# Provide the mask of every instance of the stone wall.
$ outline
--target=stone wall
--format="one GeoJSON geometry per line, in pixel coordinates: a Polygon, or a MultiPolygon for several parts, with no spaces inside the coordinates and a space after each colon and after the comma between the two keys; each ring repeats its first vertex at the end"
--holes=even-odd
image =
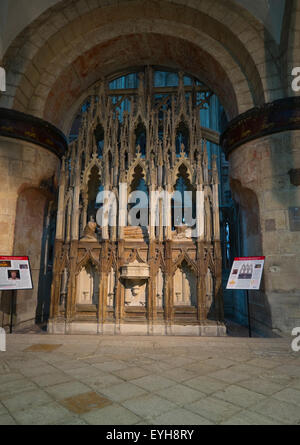
{"type": "MultiPolygon", "coordinates": [[[[295,167],[300,165],[300,131],[291,131],[272,135],[246,143],[233,151],[229,156],[230,164],[230,176],[235,199],[239,202],[241,209],[244,242],[243,249],[243,255],[266,255],[265,269],[261,292],[251,292],[251,312],[252,322],[257,330],[262,333],[269,333],[270,329],[289,333],[293,327],[300,326],[300,229],[299,225],[300,191],[300,185],[297,186],[297,177],[295,173],[295,167]]],[[[236,313],[240,319],[245,317],[245,313],[236,313]]]]}
{"type": "MultiPolygon", "coordinates": [[[[31,322],[35,319],[40,268],[41,250],[43,231],[44,213],[51,198],[50,190],[47,190],[47,184],[53,184],[57,183],[60,161],[56,155],[45,149],[27,142],[0,136],[0,169],[1,177],[0,200],[0,255],[29,255],[31,263],[34,287],[34,291],[19,291],[15,311],[17,315],[16,323],[31,322]]],[[[0,306],[0,325],[6,325],[8,321],[10,298],[10,292],[2,292],[0,306]]]]}

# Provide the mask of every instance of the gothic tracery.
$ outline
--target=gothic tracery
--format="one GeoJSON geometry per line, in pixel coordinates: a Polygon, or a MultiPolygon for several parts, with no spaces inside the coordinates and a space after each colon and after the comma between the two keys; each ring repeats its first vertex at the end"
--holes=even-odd
{"type": "Polygon", "coordinates": [[[197,93],[202,89],[194,82],[187,89],[184,83],[184,73],[178,73],[178,86],[159,93],[153,89],[153,70],[148,68],[139,77],[138,87],[123,93],[109,89],[108,82],[101,80],[85,107],[77,139],[70,143],[68,153],[64,160],[61,174],[56,242],[56,258],[52,291],[52,323],[65,319],[69,322],[94,322],[103,327],[107,324],[163,323],[167,325],[207,323],[208,312],[216,320],[222,320],[223,314],[221,290],[221,256],[219,218],[218,173],[215,159],[209,159],[201,127],[200,110],[205,101],[197,101],[197,93]],[[100,227],[87,235],[91,226],[96,228],[95,219],[100,206],[97,202],[97,194],[102,190],[113,192],[118,203],[117,210],[112,210],[117,225],[100,227]],[[145,192],[149,198],[148,217],[138,226],[133,226],[121,216],[129,210],[128,197],[133,190],[145,192]],[[153,218],[152,191],[172,193],[190,191],[194,202],[171,200],[164,204],[160,198],[156,203],[158,218],[153,218]],[[185,213],[179,213],[186,206],[195,219],[196,233],[187,223],[185,213]],[[62,270],[61,251],[69,251],[69,260],[62,270]],[[121,183],[127,186],[127,196],[118,188],[121,183]],[[83,262],[87,254],[95,261],[83,262]],[[195,196],[199,210],[195,216],[195,196]],[[60,298],[63,291],[67,298],[60,298]],[[66,268],[68,279],[66,284],[66,268]]]}

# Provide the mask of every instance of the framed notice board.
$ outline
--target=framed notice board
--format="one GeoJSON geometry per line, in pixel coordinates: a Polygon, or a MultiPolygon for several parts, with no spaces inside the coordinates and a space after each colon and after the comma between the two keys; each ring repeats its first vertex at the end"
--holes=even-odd
{"type": "Polygon", "coordinates": [[[25,256],[24,257],[8,256],[0,256],[0,290],[11,290],[15,291],[20,290],[29,290],[33,289],[32,277],[30,264],[29,257],[25,256]]]}
{"type": "Polygon", "coordinates": [[[259,290],[265,261],[265,257],[246,257],[242,258],[235,258],[227,285],[227,289],[246,290],[259,290]]]}

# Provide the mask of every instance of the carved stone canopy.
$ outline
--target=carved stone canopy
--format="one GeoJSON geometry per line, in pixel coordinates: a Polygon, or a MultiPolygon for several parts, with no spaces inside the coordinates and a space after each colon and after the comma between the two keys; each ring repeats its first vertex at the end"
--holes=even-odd
{"type": "Polygon", "coordinates": [[[150,276],[150,269],[149,265],[136,261],[134,262],[129,264],[122,267],[121,272],[121,277],[128,280],[130,279],[135,280],[144,279],[148,279],[150,276]]]}

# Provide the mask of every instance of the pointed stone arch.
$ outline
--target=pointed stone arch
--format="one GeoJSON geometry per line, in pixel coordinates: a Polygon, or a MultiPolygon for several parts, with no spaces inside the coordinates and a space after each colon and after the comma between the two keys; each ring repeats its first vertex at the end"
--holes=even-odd
{"type": "Polygon", "coordinates": [[[101,121],[97,119],[97,122],[94,122],[92,130],[92,132],[97,149],[96,148],[97,156],[99,158],[103,157],[104,153],[105,135],[105,126],[101,121]],[[102,146],[99,146],[100,143],[104,142],[100,145],[102,146]]]}
{"type": "Polygon", "coordinates": [[[100,276],[98,267],[96,267],[93,261],[89,260],[81,267],[79,272],[75,275],[76,291],[76,303],[82,305],[97,305],[99,301],[99,290],[100,276]]]}
{"type": "Polygon", "coordinates": [[[196,264],[189,256],[186,251],[183,251],[178,257],[173,264],[172,270],[173,274],[174,274],[179,267],[185,262],[186,262],[188,266],[192,269],[194,273],[197,273],[198,271],[197,265],[196,264]]]}
{"type": "Polygon", "coordinates": [[[135,153],[139,154],[144,157],[147,153],[147,140],[148,136],[147,131],[147,125],[144,119],[143,120],[139,114],[136,120],[135,118],[134,124],[133,135],[134,135],[133,140],[134,138],[134,149],[135,153]],[[144,141],[141,140],[141,134],[143,134],[144,132],[144,141]],[[136,151],[138,146],[140,147],[140,150],[136,151]]]}
{"type": "Polygon", "coordinates": [[[96,260],[91,251],[92,250],[88,250],[82,258],[78,263],[76,267],[76,270],[75,275],[77,276],[80,272],[89,262],[98,270],[99,270],[100,264],[98,260],[96,260]]]}
{"type": "Polygon", "coordinates": [[[164,273],[166,270],[166,264],[163,255],[161,251],[158,251],[155,260],[155,265],[154,269],[156,274],[158,270],[160,267],[164,273]]]}
{"type": "Polygon", "coordinates": [[[186,168],[187,176],[186,176],[190,183],[193,184],[193,171],[188,160],[183,158],[182,160],[182,158],[180,159],[179,159],[173,171],[173,177],[172,182],[173,188],[174,188],[178,179],[178,175],[179,177],[181,175],[180,170],[182,167],[186,168]]]}
{"type": "Polygon", "coordinates": [[[98,174],[100,182],[102,181],[102,177],[101,170],[102,170],[101,161],[96,157],[98,156],[93,156],[92,159],[86,167],[84,172],[82,176],[81,187],[82,190],[85,190],[87,185],[89,182],[91,175],[93,167],[96,167],[98,170],[98,174]]]}
{"type": "Polygon", "coordinates": [[[141,159],[139,155],[137,157],[132,164],[127,174],[127,183],[129,187],[130,187],[134,179],[135,171],[139,166],[142,171],[143,175],[142,176],[147,183],[147,170],[145,162],[141,159]]]}
{"type": "Polygon", "coordinates": [[[178,267],[177,267],[173,276],[173,285],[174,291],[173,297],[175,306],[188,306],[197,307],[197,276],[194,269],[190,265],[184,258],[178,267]]]}

